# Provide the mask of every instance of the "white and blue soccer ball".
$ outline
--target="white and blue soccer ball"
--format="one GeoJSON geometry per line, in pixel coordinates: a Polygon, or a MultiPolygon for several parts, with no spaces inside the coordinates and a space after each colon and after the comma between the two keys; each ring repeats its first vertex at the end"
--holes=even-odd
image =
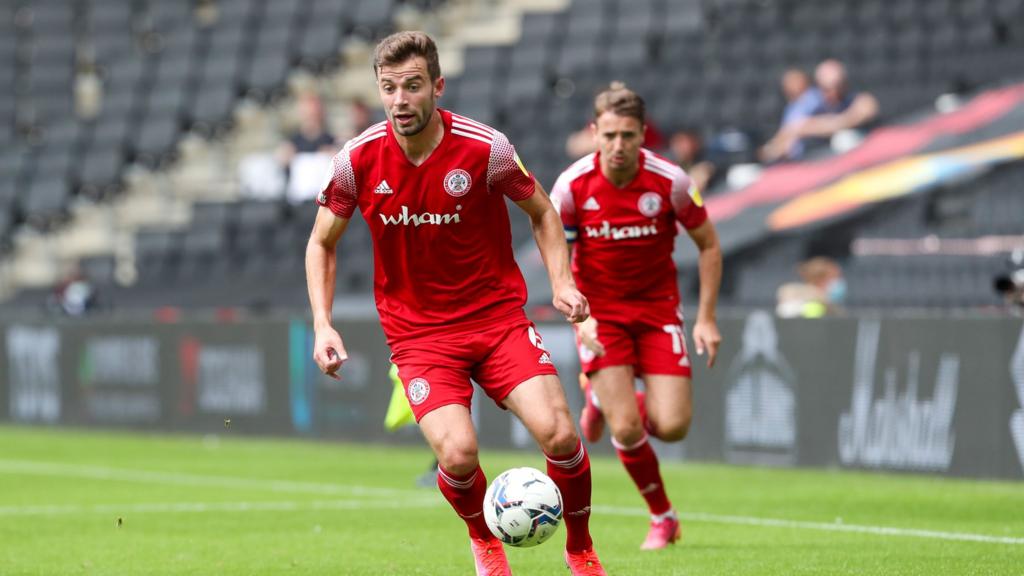
{"type": "Polygon", "coordinates": [[[561,493],[551,478],[534,468],[522,467],[507,470],[493,480],[485,494],[483,512],[490,531],[505,544],[518,547],[531,547],[542,543],[550,538],[557,530],[562,518],[563,503],[561,493]]]}

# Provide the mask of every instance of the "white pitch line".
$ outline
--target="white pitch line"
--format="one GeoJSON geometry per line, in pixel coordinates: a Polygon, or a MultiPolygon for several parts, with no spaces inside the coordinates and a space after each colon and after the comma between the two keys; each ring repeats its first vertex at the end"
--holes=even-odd
{"type": "MultiPolygon", "coordinates": [[[[691,512],[680,514],[681,520],[708,523],[756,526],[870,534],[875,535],[907,537],[1014,545],[1024,545],[1024,538],[996,536],[982,534],[951,532],[906,528],[793,520],[691,512]]],[[[634,508],[595,506],[594,511],[597,515],[604,514],[623,516],[649,516],[646,511],[634,508]]]]}
{"type": "MultiPolygon", "coordinates": [[[[277,492],[308,493],[327,495],[337,494],[387,497],[423,495],[421,490],[368,487],[364,486],[276,480],[262,480],[240,477],[196,475],[34,461],[0,460],[0,472],[150,483],[192,486],[214,486],[228,488],[264,489],[277,492]]],[[[681,514],[683,519],[698,522],[869,534],[877,535],[1016,545],[1024,545],[1024,538],[880,526],[805,521],[692,512],[681,514]]],[[[88,507],[60,506],[28,506],[24,507],[0,507],[0,515],[81,513],[93,509],[88,507]]],[[[636,508],[594,506],[596,513],[623,516],[647,516],[646,511],[636,508]]],[[[244,511],[246,503],[195,504],[195,506],[224,506],[223,510],[244,511]]],[[[136,505],[157,507],[164,506],[191,506],[187,504],[174,504],[136,505]]],[[[266,503],[267,506],[285,506],[284,510],[293,503],[266,503]]],[[[389,506],[389,503],[377,503],[377,507],[389,506]]],[[[403,506],[398,501],[393,507],[403,506]]]]}
{"type": "Polygon", "coordinates": [[[250,478],[227,476],[200,475],[118,468],[88,465],[74,465],[40,461],[0,460],[0,473],[24,474],[50,476],[59,476],[103,480],[193,486],[213,486],[234,489],[262,489],[276,492],[309,493],[323,495],[355,495],[389,497],[421,493],[421,490],[370,487],[364,486],[278,480],[263,480],[250,478]]]}
{"type": "Polygon", "coordinates": [[[119,504],[8,506],[0,506],[0,516],[47,516],[85,514],[175,513],[239,512],[344,510],[367,509],[427,508],[441,505],[442,501],[437,495],[415,499],[384,501],[351,500],[260,502],[184,502],[119,504]]]}

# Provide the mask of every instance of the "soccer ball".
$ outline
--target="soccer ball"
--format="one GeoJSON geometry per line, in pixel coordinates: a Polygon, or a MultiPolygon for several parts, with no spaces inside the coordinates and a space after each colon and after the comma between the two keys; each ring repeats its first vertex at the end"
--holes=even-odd
{"type": "Polygon", "coordinates": [[[523,467],[505,471],[493,480],[485,494],[483,511],[486,523],[493,535],[506,544],[519,547],[531,547],[543,543],[556,532],[562,518],[562,496],[557,486],[547,475],[533,468],[523,467]]]}

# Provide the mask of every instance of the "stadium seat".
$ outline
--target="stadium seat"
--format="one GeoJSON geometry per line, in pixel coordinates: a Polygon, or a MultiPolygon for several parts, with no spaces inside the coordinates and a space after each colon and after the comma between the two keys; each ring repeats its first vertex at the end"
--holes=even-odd
{"type": "Polygon", "coordinates": [[[236,91],[233,85],[226,83],[222,84],[205,85],[197,93],[192,107],[188,115],[194,129],[202,135],[211,136],[218,133],[231,124],[231,113],[236,99],[236,91]]]}
{"type": "Polygon", "coordinates": [[[135,235],[134,258],[139,282],[145,285],[167,285],[177,265],[178,254],[182,236],[180,232],[165,230],[140,230],[135,235]]]}
{"type": "Polygon", "coordinates": [[[318,72],[333,65],[338,61],[341,41],[341,30],[338,22],[327,19],[318,19],[315,13],[310,18],[310,23],[304,34],[300,36],[300,42],[298,46],[298,60],[303,67],[318,72]]]}
{"type": "Polygon", "coordinates": [[[151,167],[158,167],[165,162],[170,159],[179,133],[179,120],[173,116],[163,116],[157,115],[148,117],[141,123],[132,148],[135,155],[135,160],[151,167]]]}
{"type": "Polygon", "coordinates": [[[63,175],[55,175],[39,178],[32,182],[22,202],[22,208],[27,223],[36,228],[43,230],[48,229],[65,217],[67,213],[67,205],[70,198],[70,191],[63,175]]]}
{"type": "Polygon", "coordinates": [[[117,148],[92,148],[85,153],[77,180],[80,194],[92,198],[104,198],[120,189],[120,172],[123,161],[121,151],[117,148]]]}
{"type": "Polygon", "coordinates": [[[391,17],[396,4],[395,0],[352,0],[357,3],[352,14],[352,22],[353,32],[369,40],[379,38],[391,29],[391,17]]]}

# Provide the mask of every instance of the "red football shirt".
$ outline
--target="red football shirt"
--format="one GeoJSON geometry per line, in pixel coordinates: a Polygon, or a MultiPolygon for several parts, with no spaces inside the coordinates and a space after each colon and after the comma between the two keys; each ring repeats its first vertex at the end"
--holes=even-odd
{"type": "Polygon", "coordinates": [[[378,123],[347,143],[333,159],[329,180],[316,201],[339,217],[349,219],[357,206],[368,224],[374,243],[374,291],[382,326],[389,342],[432,334],[451,329],[458,330],[520,314],[526,299],[526,285],[513,256],[509,218],[504,197],[520,202],[534,194],[534,178],[526,171],[505,135],[485,125],[440,109],[445,132],[439,145],[419,167],[412,164],[401,149],[388,122],[378,123]]]}
{"type": "Polygon", "coordinates": [[[577,161],[561,174],[552,190],[552,200],[561,217],[568,241],[574,242],[573,270],[578,287],[588,298],[598,300],[679,300],[676,273],[672,255],[678,222],[688,229],[699,227],[707,218],[699,192],[684,171],[676,165],[646,149],[641,149],[638,174],[623,188],[616,188],[602,173],[597,152],[577,161]]]}

